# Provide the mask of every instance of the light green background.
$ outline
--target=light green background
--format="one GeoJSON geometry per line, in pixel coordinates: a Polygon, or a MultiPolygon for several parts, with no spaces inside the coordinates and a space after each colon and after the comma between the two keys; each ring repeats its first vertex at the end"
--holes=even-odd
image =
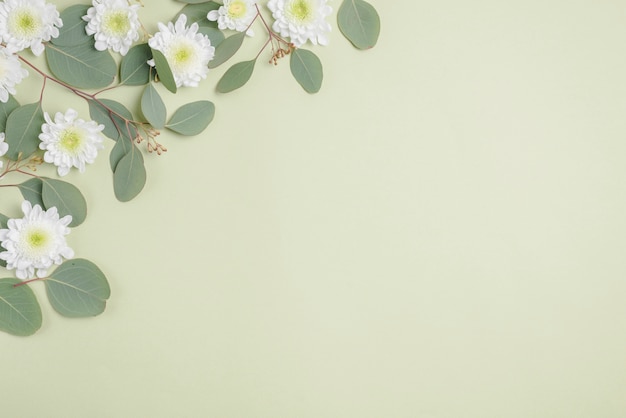
{"type": "MultiPolygon", "coordinates": [[[[126,205],[115,201],[105,153],[85,174],[66,177],[84,190],[90,209],[88,220],[68,237],[78,256],[95,261],[109,277],[113,293],[105,313],[96,319],[68,320],[54,313],[45,299],[42,284],[32,286],[42,300],[45,324],[35,336],[21,339],[0,333],[0,414],[4,417],[95,418],[99,417],[338,418],[624,418],[626,414],[626,10],[624,1],[371,0],[381,15],[383,28],[378,47],[366,52],[353,50],[334,25],[330,47],[312,47],[325,66],[324,86],[318,95],[307,95],[290,76],[287,60],[274,67],[260,60],[250,84],[226,96],[213,92],[224,67],[214,70],[199,89],[183,89],[176,97],[161,89],[169,108],[204,97],[217,104],[216,118],[205,133],[193,139],[161,134],[167,155],[147,157],[149,181],[140,197],[126,205]]],[[[141,16],[149,31],[176,13],[182,4],[163,0],[145,0],[141,16]]],[[[251,59],[263,39],[261,26],[235,60],[251,59]]],[[[47,111],[65,110],[67,99],[46,95],[47,111]]],[[[139,91],[132,89],[112,95],[134,106],[139,91]]],[[[1,200],[20,196],[16,191],[2,191],[1,200]]]]}

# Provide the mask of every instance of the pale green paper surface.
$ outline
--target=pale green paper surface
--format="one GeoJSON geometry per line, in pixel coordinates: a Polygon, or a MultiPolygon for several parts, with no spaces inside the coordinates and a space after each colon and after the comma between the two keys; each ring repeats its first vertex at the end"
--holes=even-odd
{"type": "MultiPolygon", "coordinates": [[[[148,185],[139,198],[125,205],[114,200],[106,154],[84,174],[67,177],[82,189],[91,208],[86,222],[69,235],[77,256],[94,261],[107,274],[113,291],[106,312],[96,319],[68,320],[52,312],[42,285],[33,287],[41,300],[45,324],[35,336],[21,339],[0,333],[2,417],[98,417],[343,418],[388,417],[433,418],[624,417],[626,409],[626,181],[626,9],[621,1],[560,1],[372,1],[382,17],[380,45],[368,52],[355,51],[334,27],[329,48],[311,48],[322,60],[326,76],[320,94],[307,96],[290,76],[287,60],[275,68],[260,61],[249,85],[226,96],[212,92],[224,67],[216,68],[198,90],[182,89],[176,97],[161,89],[169,110],[194,99],[208,98],[216,103],[216,118],[204,135],[192,139],[162,134],[168,155],[147,157],[148,185]]],[[[144,0],[143,21],[154,32],[154,19],[169,19],[181,7],[176,2],[144,0]]],[[[66,103],[49,94],[46,99],[48,111],[65,110],[66,103]]],[[[248,59],[257,51],[253,40],[232,62],[248,59]]],[[[132,104],[140,91],[132,89],[123,96],[132,104]]],[[[2,190],[1,199],[17,196],[17,191],[2,190]]]]}

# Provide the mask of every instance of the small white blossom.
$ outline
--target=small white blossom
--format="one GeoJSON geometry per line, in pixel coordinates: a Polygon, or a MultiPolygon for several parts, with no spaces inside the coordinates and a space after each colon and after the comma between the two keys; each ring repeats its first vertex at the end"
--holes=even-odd
{"type": "Polygon", "coordinates": [[[0,46],[0,102],[6,103],[9,99],[9,95],[13,95],[16,94],[15,86],[21,82],[28,74],[28,72],[24,67],[23,69],[17,55],[8,52],[5,48],[0,46]]]}
{"type": "MultiPolygon", "coordinates": [[[[159,31],[149,41],[150,47],[163,53],[167,60],[174,77],[177,87],[185,86],[196,87],[202,79],[206,78],[208,71],[208,63],[214,56],[215,50],[208,37],[198,32],[199,26],[194,22],[190,27],[186,27],[187,17],[182,13],[174,24],[169,22],[167,26],[158,22],[159,31]]],[[[155,66],[154,60],[149,60],[148,65],[155,66]]]]}
{"type": "Polygon", "coordinates": [[[102,51],[109,49],[119,53],[124,56],[135,41],[139,39],[140,24],[137,13],[137,9],[141,6],[138,4],[130,5],[127,0],[93,0],[93,6],[88,9],[86,16],[83,16],[83,20],[87,21],[86,32],[89,35],[94,35],[96,49],[102,51]]]}
{"type": "Polygon", "coordinates": [[[44,117],[46,121],[42,126],[42,132],[38,137],[42,141],[39,146],[44,151],[44,161],[55,165],[60,176],[68,174],[72,166],[78,168],[80,172],[84,172],[86,163],[93,163],[100,149],[103,149],[103,139],[100,132],[104,129],[104,125],[100,125],[93,121],[86,121],[77,118],[78,114],[74,109],[68,109],[65,114],[57,111],[54,122],[46,111],[44,117]]]}
{"type": "Polygon", "coordinates": [[[43,42],[47,42],[52,38],[58,37],[59,33],[58,27],[62,27],[62,21],[55,5],[48,3],[43,0],[4,0],[0,5],[0,34],[9,52],[18,52],[30,47],[33,54],[39,56],[44,50],[43,42]]]}
{"type": "MultiPolygon", "coordinates": [[[[8,150],[8,145],[5,141],[5,133],[0,133],[0,157],[4,156],[8,150]]],[[[0,168],[4,167],[3,166],[3,162],[4,161],[0,160],[0,168]]],[[[1,179],[1,175],[0,177],[1,179]]]]}
{"type": "Polygon", "coordinates": [[[211,10],[207,15],[208,20],[218,22],[218,29],[223,30],[228,29],[240,32],[246,31],[247,36],[254,36],[253,30],[249,28],[257,14],[256,1],[252,0],[224,0],[224,4],[217,10],[211,10]]]}
{"type": "Polygon", "coordinates": [[[327,0],[269,0],[267,6],[272,12],[275,21],[273,24],[273,30],[284,37],[289,37],[292,43],[298,48],[309,39],[313,44],[328,45],[327,32],[331,32],[331,25],[324,19],[332,13],[332,8],[327,5],[327,0]]]}
{"type": "Polygon", "coordinates": [[[68,226],[73,218],[69,215],[60,218],[55,206],[45,211],[38,205],[32,206],[29,201],[23,201],[22,206],[24,217],[20,219],[9,219],[7,229],[0,229],[0,246],[6,250],[0,253],[0,259],[6,261],[6,268],[10,270],[16,269],[16,276],[21,279],[32,278],[36,276],[40,278],[46,277],[48,269],[54,264],[60,265],[64,259],[71,259],[74,255],[73,250],[67,245],[65,237],[71,232],[68,226]]]}

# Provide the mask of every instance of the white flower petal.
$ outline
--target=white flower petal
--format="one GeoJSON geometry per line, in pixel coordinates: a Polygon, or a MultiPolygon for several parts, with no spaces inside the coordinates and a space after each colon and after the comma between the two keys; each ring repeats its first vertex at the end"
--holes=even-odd
{"type": "Polygon", "coordinates": [[[93,121],[85,121],[79,118],[77,112],[73,109],[68,109],[65,113],[57,112],[53,121],[48,113],[44,113],[45,122],[42,126],[42,133],[38,134],[41,141],[39,148],[46,151],[43,157],[45,162],[54,164],[60,177],[67,175],[72,167],[77,167],[81,173],[85,170],[85,164],[93,163],[99,150],[104,148],[103,139],[100,132],[104,129],[104,125],[100,125],[93,121]]]}
{"type": "Polygon", "coordinates": [[[331,26],[324,19],[332,13],[332,8],[327,5],[327,0],[269,0],[267,5],[270,10],[275,20],[272,26],[273,30],[284,37],[289,37],[292,43],[297,47],[299,47],[308,41],[314,44],[326,45],[328,41],[326,33],[331,31],[331,26]]]}
{"type": "Polygon", "coordinates": [[[0,5],[0,35],[7,48],[10,52],[18,52],[28,48],[36,55],[40,55],[44,49],[43,43],[59,36],[58,28],[63,25],[55,5],[48,3],[43,0],[4,0],[0,5]]]}
{"type": "Polygon", "coordinates": [[[68,259],[74,256],[73,250],[67,246],[65,236],[70,233],[67,220],[67,216],[60,219],[55,206],[45,211],[38,205],[32,206],[30,202],[24,201],[21,206],[25,217],[18,219],[9,219],[7,229],[0,229],[0,247],[6,249],[0,253],[0,259],[5,260],[7,270],[16,270],[16,276],[21,279],[37,277],[46,277],[48,269],[54,264],[61,264],[64,259],[68,259]]]}

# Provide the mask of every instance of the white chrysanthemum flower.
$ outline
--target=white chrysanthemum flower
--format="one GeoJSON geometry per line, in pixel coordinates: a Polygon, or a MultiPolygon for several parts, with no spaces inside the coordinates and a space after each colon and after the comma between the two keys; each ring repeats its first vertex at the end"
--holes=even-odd
{"type": "MultiPolygon", "coordinates": [[[[214,56],[215,50],[208,37],[198,32],[199,27],[197,23],[193,23],[190,27],[186,27],[187,18],[185,14],[181,14],[174,25],[170,21],[167,26],[158,22],[159,31],[149,41],[150,47],[163,53],[167,60],[174,77],[177,87],[185,86],[196,87],[202,79],[206,78],[208,71],[208,63],[214,56]]],[[[148,65],[155,66],[154,60],[149,60],[148,65]]]]}
{"type": "Polygon", "coordinates": [[[23,201],[22,206],[24,217],[20,219],[9,219],[7,229],[0,229],[0,246],[6,250],[0,253],[0,259],[5,260],[7,269],[16,271],[16,276],[21,279],[32,278],[36,276],[40,278],[46,277],[48,269],[54,264],[60,265],[64,259],[71,259],[74,255],[73,250],[67,245],[65,237],[71,232],[68,226],[73,218],[69,215],[60,218],[55,206],[45,211],[38,205],[32,206],[29,201],[23,201]]]}
{"type": "Polygon", "coordinates": [[[74,109],[68,109],[66,113],[56,112],[54,122],[46,111],[44,117],[46,121],[42,126],[42,132],[39,136],[41,149],[46,151],[44,155],[44,161],[56,165],[59,176],[64,176],[69,173],[71,167],[77,167],[81,173],[85,171],[85,163],[93,163],[100,149],[103,149],[103,139],[100,133],[105,126],[92,121],[86,121],[77,118],[78,114],[74,109]]]}
{"type": "Polygon", "coordinates": [[[273,25],[273,30],[284,37],[289,37],[292,43],[298,48],[309,39],[313,44],[328,45],[328,40],[326,33],[331,31],[331,25],[324,19],[332,13],[332,8],[326,4],[328,0],[269,0],[267,6],[272,12],[275,21],[273,25]]]}
{"type": "Polygon", "coordinates": [[[102,51],[109,49],[119,53],[124,56],[135,41],[139,39],[140,24],[137,13],[140,4],[130,5],[127,0],[93,0],[93,6],[88,9],[86,16],[83,16],[83,20],[87,21],[86,32],[89,35],[94,35],[96,49],[102,51]]]}
{"type": "Polygon", "coordinates": [[[5,47],[0,47],[0,102],[6,103],[9,99],[9,95],[13,95],[16,94],[15,86],[21,82],[28,74],[28,71],[24,68],[22,68],[20,61],[16,55],[8,52],[5,47]]]}
{"type": "Polygon", "coordinates": [[[257,10],[255,6],[256,1],[252,0],[224,0],[224,4],[217,10],[210,11],[207,15],[208,20],[218,22],[218,28],[221,30],[228,29],[240,32],[246,31],[247,36],[253,36],[254,34],[253,30],[249,28],[257,14],[257,10]]]}
{"type": "Polygon", "coordinates": [[[47,42],[52,38],[56,38],[59,34],[58,28],[62,26],[62,21],[55,5],[47,3],[43,0],[4,0],[0,5],[0,34],[7,48],[11,52],[17,52],[30,47],[32,52],[38,56],[44,51],[44,46],[42,42],[47,42]]]}
{"type": "MultiPolygon", "coordinates": [[[[5,133],[0,133],[0,157],[4,156],[8,150],[8,145],[5,141],[5,133]]],[[[0,168],[4,167],[3,166],[3,162],[4,161],[0,160],[0,168]]],[[[1,175],[0,177],[1,179],[1,175]]]]}

